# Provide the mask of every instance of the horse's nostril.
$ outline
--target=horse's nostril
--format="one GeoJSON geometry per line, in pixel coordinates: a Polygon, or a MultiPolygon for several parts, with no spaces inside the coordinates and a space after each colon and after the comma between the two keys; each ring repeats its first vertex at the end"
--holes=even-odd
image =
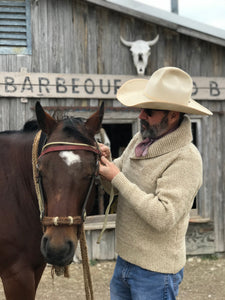
{"type": "Polygon", "coordinates": [[[75,249],[74,250],[75,246],[74,248],[74,243],[73,242],[69,240],[68,242],[67,240],[68,250],[68,254],[73,253],[75,249]]]}
{"type": "Polygon", "coordinates": [[[47,248],[48,241],[48,237],[46,237],[44,236],[41,241],[41,251],[44,256],[46,256],[47,248]]]}
{"type": "Polygon", "coordinates": [[[45,248],[48,241],[48,238],[47,237],[43,237],[42,241],[43,243],[43,247],[45,248]]]}

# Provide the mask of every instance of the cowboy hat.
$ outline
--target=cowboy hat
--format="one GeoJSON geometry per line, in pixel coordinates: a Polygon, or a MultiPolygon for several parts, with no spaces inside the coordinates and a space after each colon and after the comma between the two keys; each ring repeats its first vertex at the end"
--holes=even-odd
{"type": "Polygon", "coordinates": [[[190,76],[181,69],[173,67],[163,67],[154,72],[149,80],[145,79],[133,79],[126,82],[118,89],[117,98],[123,105],[128,106],[154,109],[175,111],[192,114],[205,115],[212,115],[212,112],[191,98],[193,82],[190,76]]]}

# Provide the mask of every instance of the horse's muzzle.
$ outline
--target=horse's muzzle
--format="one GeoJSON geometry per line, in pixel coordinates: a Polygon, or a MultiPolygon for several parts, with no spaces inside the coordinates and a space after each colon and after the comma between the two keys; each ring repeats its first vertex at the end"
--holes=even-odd
{"type": "Polygon", "coordinates": [[[70,264],[73,260],[73,259],[75,252],[75,246],[73,241],[69,240],[67,240],[63,243],[59,245],[53,243],[48,235],[44,235],[42,238],[41,243],[41,252],[45,259],[47,263],[58,266],[65,266],[70,264]]]}

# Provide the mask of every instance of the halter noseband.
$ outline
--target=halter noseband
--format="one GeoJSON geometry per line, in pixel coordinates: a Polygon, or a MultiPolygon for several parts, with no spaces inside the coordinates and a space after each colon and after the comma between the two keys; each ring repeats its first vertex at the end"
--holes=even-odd
{"type": "Polygon", "coordinates": [[[92,152],[97,155],[95,172],[93,173],[87,194],[84,201],[82,209],[81,216],[77,216],[73,217],[72,216],[62,217],[49,217],[44,215],[44,195],[42,181],[42,177],[40,173],[38,173],[37,179],[38,187],[39,185],[40,197],[39,202],[41,202],[41,206],[39,203],[40,214],[40,218],[43,226],[47,226],[70,225],[81,225],[85,221],[86,215],[86,207],[95,179],[98,174],[99,162],[99,158],[101,154],[100,150],[96,147],[91,145],[79,143],[59,142],[53,142],[45,144],[39,156],[39,158],[49,153],[59,151],[66,151],[83,150],[92,152]]]}

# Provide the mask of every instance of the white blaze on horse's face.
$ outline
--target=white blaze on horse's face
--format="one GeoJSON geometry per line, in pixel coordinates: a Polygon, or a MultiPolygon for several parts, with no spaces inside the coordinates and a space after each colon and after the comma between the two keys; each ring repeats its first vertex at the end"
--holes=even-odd
{"type": "Polygon", "coordinates": [[[147,67],[149,55],[151,54],[151,50],[150,46],[156,44],[159,38],[159,35],[157,35],[156,38],[150,41],[139,40],[132,42],[124,40],[121,36],[120,38],[122,43],[126,46],[130,47],[130,50],[132,54],[133,58],[134,65],[136,66],[137,72],[140,75],[144,75],[146,67],[147,67]]]}
{"type": "Polygon", "coordinates": [[[70,166],[76,163],[80,163],[81,161],[81,159],[79,155],[74,153],[71,151],[61,151],[59,154],[59,155],[68,166],[70,166]]]}

